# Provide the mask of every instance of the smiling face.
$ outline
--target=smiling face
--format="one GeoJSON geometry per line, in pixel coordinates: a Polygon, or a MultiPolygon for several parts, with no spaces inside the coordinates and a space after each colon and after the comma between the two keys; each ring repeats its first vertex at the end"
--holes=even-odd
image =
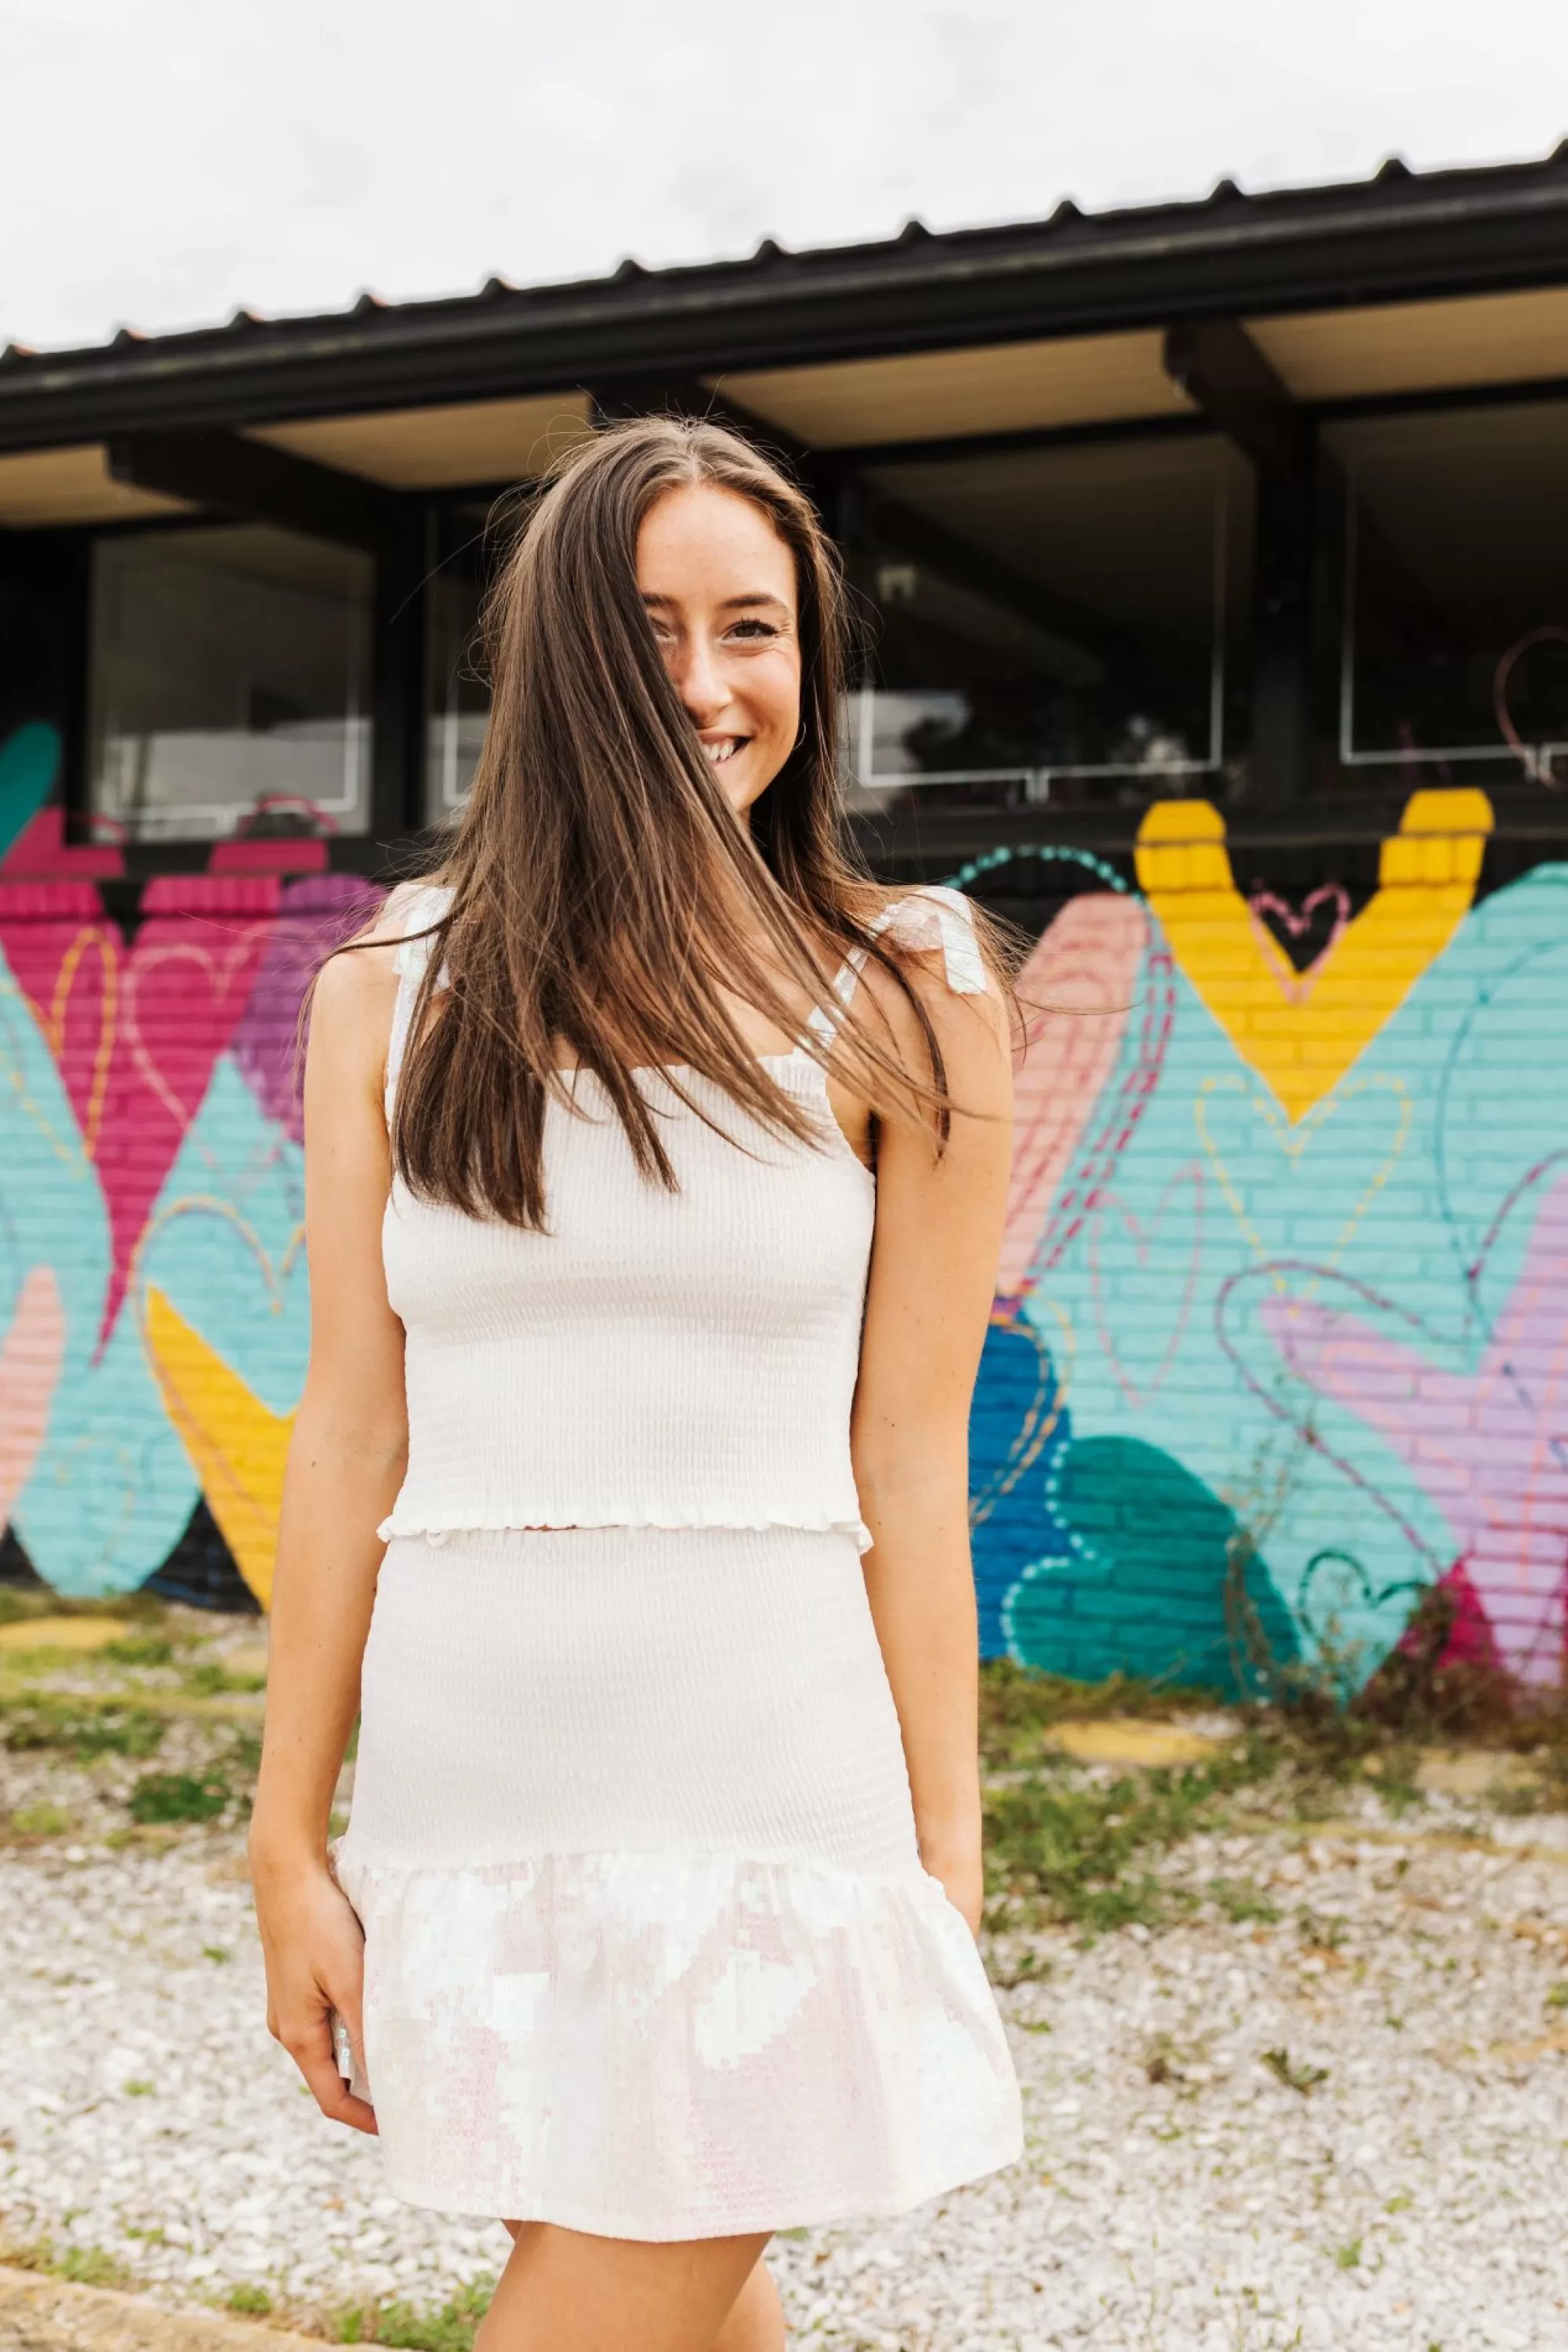
{"type": "Polygon", "coordinates": [[[697,483],[668,491],[648,510],[637,536],[637,583],[668,672],[736,814],[748,810],[777,775],[795,745],[800,730],[801,663],[794,557],[765,513],[748,498],[710,483],[697,483]]]}

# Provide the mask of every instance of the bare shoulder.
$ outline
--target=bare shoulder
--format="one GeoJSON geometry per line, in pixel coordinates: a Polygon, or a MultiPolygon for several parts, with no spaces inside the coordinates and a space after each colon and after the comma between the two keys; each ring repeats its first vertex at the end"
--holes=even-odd
{"type": "Polygon", "coordinates": [[[326,961],[317,977],[313,999],[313,1018],[324,1012],[329,1019],[352,1022],[362,1013],[373,1018],[388,1015],[402,967],[402,950],[409,938],[424,932],[436,909],[433,888],[417,883],[398,885],[387,896],[372,919],[342,942],[326,961]]]}
{"type": "Polygon", "coordinates": [[[391,892],[373,918],[327,958],[316,976],[311,996],[309,1064],[339,1082],[365,1086],[379,1094],[400,973],[401,950],[411,930],[423,929],[419,886],[403,885],[391,892]]]}
{"type": "Polygon", "coordinates": [[[1008,1033],[1008,996],[1004,972],[967,898],[958,890],[934,886],[889,896],[877,924],[881,945],[897,970],[897,976],[875,960],[868,963],[863,983],[878,1020],[906,1066],[923,1074],[928,1060],[921,1014],[930,1023],[950,1077],[960,1081],[966,1073],[983,1080],[1005,1055],[1008,1033]]]}

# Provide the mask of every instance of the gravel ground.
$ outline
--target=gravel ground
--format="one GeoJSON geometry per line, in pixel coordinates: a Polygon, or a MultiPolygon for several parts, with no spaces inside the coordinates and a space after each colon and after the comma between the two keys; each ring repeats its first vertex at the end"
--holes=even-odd
{"type": "MultiPolygon", "coordinates": [[[[993,1952],[1028,2105],[1029,2155],[1016,2168],[891,2224],[793,2234],[774,2252],[798,2343],[899,2352],[1270,2352],[1290,2346],[1386,2352],[1568,2347],[1563,2158],[1568,2144],[1568,1821],[1500,1818],[1438,1796],[1402,1825],[1368,1791],[1355,1824],[1189,1839],[1162,1867],[1208,1898],[1192,1922],[1156,1934],[1136,1926],[1088,1945],[1061,1929],[1006,1938],[993,1952]]],[[[262,2031],[262,1973],[236,1827],[125,1830],[124,1790],[141,1766],[110,1755],[87,1767],[48,1752],[0,1756],[13,1836],[0,1861],[0,2231],[15,2248],[47,2239],[57,2259],[91,2276],[100,2255],[168,2301],[225,2303],[236,2289],[266,2290],[277,2313],[322,2327],[349,2303],[392,2299],[432,2310],[502,2259],[500,2231],[404,2209],[382,2190],[374,2146],[328,2126],[262,2031]],[[16,1833],[55,1807],[54,1832],[16,1833]]],[[[197,1769],[226,1732],[179,1723],[156,1759],[158,1770],[197,1769]]]]}

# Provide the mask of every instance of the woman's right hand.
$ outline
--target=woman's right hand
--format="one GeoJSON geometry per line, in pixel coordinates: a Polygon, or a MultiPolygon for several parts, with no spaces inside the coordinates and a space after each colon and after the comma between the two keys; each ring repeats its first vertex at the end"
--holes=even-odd
{"type": "Polygon", "coordinates": [[[268,2031],[295,2061],[324,2116],[371,2135],[378,2129],[372,2105],[353,2095],[338,2071],[331,2032],[331,2012],[335,2010],[344,2023],[363,2075],[363,1931],[356,1915],[321,1859],[278,1861],[252,1851],[253,1890],[266,1962],[268,2031]]]}

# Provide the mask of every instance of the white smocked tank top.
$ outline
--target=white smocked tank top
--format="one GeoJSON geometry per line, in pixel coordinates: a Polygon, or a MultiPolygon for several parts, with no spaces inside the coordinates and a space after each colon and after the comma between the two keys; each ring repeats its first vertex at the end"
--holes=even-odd
{"type": "MultiPolygon", "coordinates": [[[[772,1133],[710,1081],[683,1068],[679,1082],[724,1130],[717,1133],[682,1102],[662,1069],[637,1074],[662,1119],[679,1191],[644,1180],[601,1086],[586,1070],[571,1075],[574,1108],[547,1104],[543,1140],[548,1231],[537,1233],[418,1199],[395,1176],[382,1230],[388,1297],[405,1330],[408,1469],[383,1538],[474,1529],[621,1527],[838,1529],[868,1545],[850,1465],[849,1430],[874,1217],[875,1184],[833,1119],[822,1067],[801,1051],[763,1057],[778,1084],[818,1113],[819,1147],[772,1133]]],[[[970,994],[986,986],[966,898],[932,888],[897,903],[879,921],[911,948],[942,949],[949,986],[970,994]]],[[[397,952],[398,986],[386,1066],[389,1117],[430,941],[405,936],[397,952]]],[[[424,930],[445,912],[449,894],[429,886],[401,895],[405,933],[424,930]]],[[[836,985],[846,1003],[858,977],[853,959],[836,985]]],[[[819,1012],[813,1033],[830,1043],[834,1023],[819,1012]]]]}

